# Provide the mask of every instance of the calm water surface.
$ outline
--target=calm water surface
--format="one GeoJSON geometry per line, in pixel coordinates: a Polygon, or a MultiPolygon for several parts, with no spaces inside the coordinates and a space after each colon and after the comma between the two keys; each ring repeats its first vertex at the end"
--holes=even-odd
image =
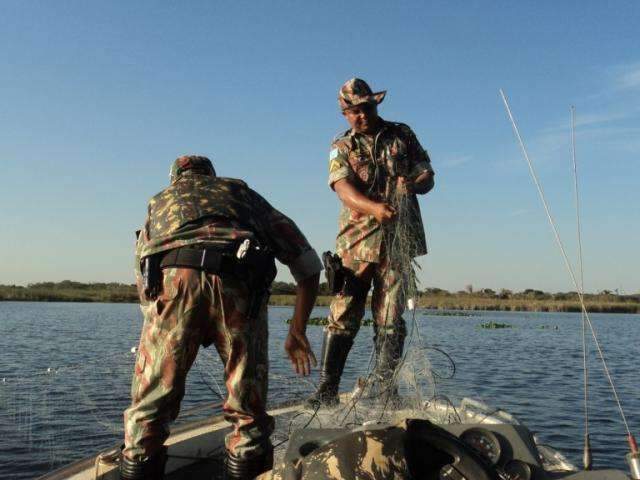
{"type": "MultiPolygon", "coordinates": [[[[129,388],[134,357],[130,349],[137,344],[142,317],[136,304],[93,304],[0,302],[0,477],[5,478],[32,478],[120,442],[122,412],[129,403],[129,388]]],[[[416,320],[423,346],[434,346],[447,352],[456,363],[455,378],[439,381],[435,391],[457,401],[468,395],[514,414],[545,442],[559,449],[575,463],[580,464],[583,429],[583,394],[581,326],[579,314],[506,313],[484,312],[467,317],[443,317],[417,312],[416,320]],[[484,330],[477,325],[490,321],[512,324],[510,329],[484,330]]],[[[640,315],[592,315],[592,321],[602,343],[632,431],[640,436],[640,403],[637,353],[640,342],[640,315]]],[[[593,347],[590,353],[590,427],[596,467],[624,468],[625,431],[593,347]]],[[[282,349],[291,307],[270,308],[270,404],[310,394],[318,372],[308,382],[294,377],[282,349]]],[[[214,349],[202,350],[189,376],[183,412],[205,401],[218,401],[222,371],[214,349]]],[[[367,368],[371,351],[372,328],[362,327],[348,362],[342,386],[348,389],[367,368]]],[[[444,376],[452,370],[445,356],[430,349],[432,368],[444,376]]],[[[309,337],[317,353],[320,349],[322,330],[318,327],[309,327],[309,337]]],[[[326,316],[326,308],[316,308],[313,316],[326,316]]]]}

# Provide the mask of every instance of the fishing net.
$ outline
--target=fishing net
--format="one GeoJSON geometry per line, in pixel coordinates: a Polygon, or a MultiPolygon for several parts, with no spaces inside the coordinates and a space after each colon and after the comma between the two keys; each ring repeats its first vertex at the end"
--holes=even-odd
{"type": "MultiPolygon", "coordinates": [[[[291,417],[282,417],[276,434],[276,458],[281,458],[284,453],[287,439],[291,432],[304,428],[340,428],[380,422],[394,422],[400,417],[427,418],[445,423],[459,421],[452,403],[446,396],[439,394],[437,386],[439,381],[452,378],[455,373],[455,364],[445,351],[427,344],[421,336],[416,311],[419,295],[419,284],[416,273],[419,266],[414,259],[416,252],[420,250],[421,224],[415,222],[417,205],[413,197],[396,189],[387,195],[388,202],[395,210],[395,221],[383,226],[383,247],[393,270],[400,276],[400,287],[399,298],[405,303],[406,335],[403,354],[397,367],[392,374],[392,381],[385,381],[383,391],[375,385],[381,380],[376,374],[376,351],[380,349],[371,345],[371,354],[366,367],[353,385],[341,383],[342,390],[349,392],[338,407],[309,409],[298,412],[291,417]],[[452,406],[441,410],[440,418],[433,418],[433,412],[427,413],[427,408],[434,402],[440,402],[452,406]],[[443,367],[435,370],[429,358],[439,357],[438,363],[443,367]],[[390,396],[388,390],[397,388],[399,396],[390,396]]],[[[392,311],[382,311],[381,324],[393,324],[392,311]]],[[[385,343],[388,329],[378,327],[377,342],[385,343]]]]}
{"type": "Polygon", "coordinates": [[[0,379],[0,431],[3,439],[11,445],[11,455],[3,456],[7,471],[14,471],[21,478],[15,468],[35,468],[25,463],[24,458],[30,458],[42,472],[88,455],[98,446],[109,446],[122,436],[122,412],[126,405],[130,382],[125,379],[131,378],[132,355],[128,353],[119,353],[102,358],[100,362],[89,361],[79,364],[46,367],[39,371],[18,371],[0,379]],[[96,387],[99,379],[100,387],[96,387]]]}

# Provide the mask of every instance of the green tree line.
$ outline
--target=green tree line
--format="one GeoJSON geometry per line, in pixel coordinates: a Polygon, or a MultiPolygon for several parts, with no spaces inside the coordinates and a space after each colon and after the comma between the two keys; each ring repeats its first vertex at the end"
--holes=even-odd
{"type": "MultiPolygon", "coordinates": [[[[474,290],[469,284],[464,290],[453,292],[438,288],[426,288],[420,292],[417,303],[420,308],[467,310],[560,311],[580,311],[579,295],[574,291],[550,293],[535,289],[527,289],[517,292],[506,289],[497,290],[487,289],[474,290]]],[[[43,282],[30,284],[26,286],[0,285],[0,301],[49,301],[82,302],[136,303],[138,299],[136,285],[117,283],[85,283],[68,280],[58,282],[43,282]]],[[[586,306],[589,310],[595,312],[620,313],[640,313],[640,294],[624,295],[608,289],[597,293],[584,294],[586,306]]],[[[272,286],[272,296],[271,303],[275,305],[293,305],[296,288],[294,283],[275,281],[272,286]]],[[[319,292],[318,305],[328,305],[330,297],[326,283],[321,283],[319,292]]]]}

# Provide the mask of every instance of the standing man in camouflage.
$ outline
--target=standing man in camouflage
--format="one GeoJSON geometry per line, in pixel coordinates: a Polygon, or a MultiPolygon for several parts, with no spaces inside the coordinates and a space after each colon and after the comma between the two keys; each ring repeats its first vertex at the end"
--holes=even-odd
{"type": "Polygon", "coordinates": [[[410,128],[404,124],[385,121],[378,116],[377,107],[384,99],[386,91],[374,93],[365,81],[354,77],[341,87],[338,97],[340,109],[351,128],[333,140],[329,156],[329,185],[337,194],[343,204],[339,219],[336,252],[342,264],[345,281],[331,303],[329,320],[324,339],[320,383],[315,393],[309,400],[310,405],[336,406],[339,383],[348,354],[361,324],[369,289],[374,284],[371,303],[374,319],[376,362],[375,377],[384,392],[395,392],[394,373],[402,354],[406,329],[402,316],[408,284],[413,278],[412,262],[415,257],[426,254],[426,242],[416,194],[425,194],[433,188],[434,176],[429,157],[410,128]]]}
{"type": "Polygon", "coordinates": [[[125,444],[120,472],[122,479],[162,478],[167,449],[162,445],[169,435],[169,424],[177,417],[184,392],[186,377],[200,347],[214,344],[223,362],[227,396],[223,406],[225,417],[234,427],[225,440],[227,454],[225,464],[226,479],[249,479],[271,468],[273,449],[269,438],[275,423],[266,411],[268,362],[267,343],[267,304],[269,287],[275,275],[274,257],[288,266],[297,283],[296,305],[285,348],[296,373],[307,375],[315,360],[305,333],[306,324],[317,294],[319,274],[322,268],[319,258],[295,224],[240,180],[217,177],[209,158],[197,156],[182,156],[175,161],[170,172],[171,185],[149,200],[147,221],[139,235],[136,249],[137,281],[144,321],[132,385],[132,405],[124,412],[125,444]]]}

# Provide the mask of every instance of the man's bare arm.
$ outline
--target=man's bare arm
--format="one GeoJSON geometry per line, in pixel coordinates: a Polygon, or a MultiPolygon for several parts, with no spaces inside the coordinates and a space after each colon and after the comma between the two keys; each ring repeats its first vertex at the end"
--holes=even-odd
{"type": "Polygon", "coordinates": [[[373,215],[379,223],[385,223],[391,220],[395,217],[395,211],[392,207],[385,203],[379,203],[370,199],[363,194],[352,184],[346,179],[340,179],[333,186],[338,196],[345,206],[359,213],[367,215],[373,215]]]}

